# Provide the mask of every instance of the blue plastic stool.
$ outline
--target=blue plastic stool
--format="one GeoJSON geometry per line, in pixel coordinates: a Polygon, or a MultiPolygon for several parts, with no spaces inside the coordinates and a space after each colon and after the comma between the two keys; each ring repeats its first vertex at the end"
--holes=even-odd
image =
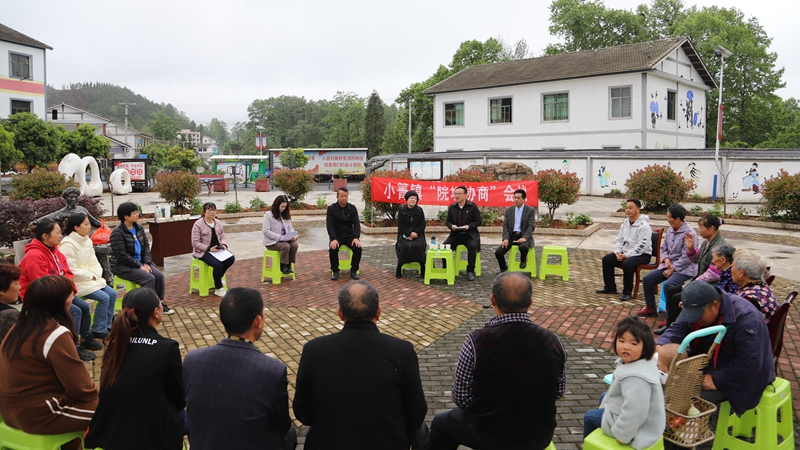
{"type": "Polygon", "coordinates": [[[536,278],[536,257],[534,248],[530,248],[528,252],[528,262],[525,268],[520,268],[520,263],[517,259],[517,255],[521,254],[518,245],[512,245],[508,255],[508,272],[516,272],[529,273],[531,278],[536,278]]]}
{"type": "MultiPolygon", "coordinates": [[[[190,281],[189,294],[192,294],[193,290],[197,290],[200,297],[209,296],[209,291],[215,289],[215,286],[213,278],[213,268],[200,259],[193,258],[190,269],[190,281]]],[[[223,286],[227,288],[227,280],[225,274],[222,279],[223,286]]]]}
{"type": "MultiPolygon", "coordinates": [[[[457,266],[456,274],[462,271],[466,271],[468,264],[468,260],[462,260],[461,257],[464,253],[468,254],[467,246],[463,245],[458,245],[455,250],[455,261],[458,267],[457,266]]],[[[481,264],[480,251],[476,252],[475,267],[475,276],[481,276],[481,264]]]]}
{"type": "Polygon", "coordinates": [[[60,450],[61,446],[72,441],[77,438],[83,443],[83,436],[85,431],[74,432],[51,435],[38,435],[28,434],[20,430],[12,428],[4,423],[0,423],[0,449],[23,450],[60,450]]]}

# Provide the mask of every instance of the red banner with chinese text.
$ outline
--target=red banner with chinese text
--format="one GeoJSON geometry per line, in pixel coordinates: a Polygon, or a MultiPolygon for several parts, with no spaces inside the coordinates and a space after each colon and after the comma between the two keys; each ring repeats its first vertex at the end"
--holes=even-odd
{"type": "Polygon", "coordinates": [[[372,177],[371,196],[373,202],[396,203],[405,203],[404,197],[407,191],[414,190],[419,194],[419,205],[439,205],[448,206],[456,201],[452,192],[459,186],[465,186],[467,190],[467,198],[479,206],[496,206],[507,207],[513,205],[513,195],[515,190],[522,189],[526,191],[526,204],[534,207],[538,206],[538,181],[478,182],[447,182],[412,180],[372,177]]]}

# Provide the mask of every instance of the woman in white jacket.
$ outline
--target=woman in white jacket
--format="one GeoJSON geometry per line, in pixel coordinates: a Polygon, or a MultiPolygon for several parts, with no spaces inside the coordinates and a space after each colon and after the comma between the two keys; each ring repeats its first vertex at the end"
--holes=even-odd
{"type": "Polygon", "coordinates": [[[262,232],[264,236],[263,243],[267,249],[280,251],[280,264],[281,272],[285,274],[293,273],[291,265],[295,263],[298,247],[297,236],[291,222],[291,216],[288,203],[288,199],[283,195],[279,195],[274,201],[271,208],[264,214],[262,226],[262,232]]]}
{"type": "Polygon", "coordinates": [[[87,215],[82,213],[76,213],[69,217],[62,241],[59,248],[67,260],[68,265],[72,271],[74,276],[73,280],[78,290],[78,296],[85,299],[91,299],[95,301],[95,311],[94,320],[91,328],[93,338],[106,339],[112,323],[117,295],[116,291],[107,285],[102,275],[102,268],[95,254],[92,241],[89,236],[91,225],[87,215]]]}

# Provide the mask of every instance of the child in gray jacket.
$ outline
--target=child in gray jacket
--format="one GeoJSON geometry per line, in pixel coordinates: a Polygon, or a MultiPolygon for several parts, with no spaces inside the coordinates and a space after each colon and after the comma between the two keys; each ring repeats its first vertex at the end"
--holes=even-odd
{"type": "Polygon", "coordinates": [[[612,383],[608,391],[601,396],[600,408],[588,411],[584,418],[584,438],[597,428],[602,428],[603,434],[613,437],[622,445],[628,445],[637,450],[647,448],[657,443],[663,434],[666,419],[663,393],[656,362],[653,357],[655,352],[655,341],[650,329],[642,320],[632,316],[620,321],[614,333],[614,353],[619,356],[612,383]]]}

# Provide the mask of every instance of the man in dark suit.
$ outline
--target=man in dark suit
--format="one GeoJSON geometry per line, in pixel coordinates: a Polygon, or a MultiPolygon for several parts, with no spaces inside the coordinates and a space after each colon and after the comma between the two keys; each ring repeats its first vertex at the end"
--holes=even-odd
{"type": "Polygon", "coordinates": [[[296,418],[311,427],[306,438],[304,449],[311,450],[327,448],[358,449],[408,450],[409,445],[419,449],[427,434],[424,422],[427,406],[422,389],[417,356],[413,347],[409,342],[380,333],[376,325],[381,313],[377,291],[369,282],[355,281],[340,289],[338,315],[346,323],[340,332],[311,340],[304,347],[298,369],[293,407],[296,418]]]}
{"type": "Polygon", "coordinates": [[[478,228],[481,224],[481,215],[480,210],[477,205],[467,199],[467,188],[464,186],[460,186],[454,189],[454,196],[457,201],[449,206],[446,222],[446,227],[452,231],[443,244],[450,245],[454,251],[458,245],[463,245],[467,248],[468,254],[467,275],[468,281],[474,281],[475,277],[475,265],[477,252],[480,252],[480,235],[478,228]]]}
{"type": "Polygon", "coordinates": [[[220,318],[229,337],[214,346],[189,352],[185,358],[183,368],[190,433],[190,443],[193,450],[217,449],[224,448],[293,450],[296,445],[296,432],[289,415],[286,365],[261,353],[253,344],[262,335],[265,318],[265,311],[261,294],[253,289],[237,287],[229,290],[220,303],[220,318]]]}
{"type": "Polygon", "coordinates": [[[526,190],[519,189],[514,192],[514,205],[506,209],[503,230],[502,241],[495,253],[501,272],[507,271],[507,266],[505,260],[505,255],[510,249],[512,245],[518,245],[520,252],[520,268],[526,268],[528,253],[533,246],[534,242],[532,234],[535,228],[535,208],[525,204],[526,198],[526,190]]]}
{"type": "Polygon", "coordinates": [[[327,207],[326,224],[327,231],[329,238],[329,255],[331,275],[331,280],[339,280],[339,247],[344,244],[352,250],[352,258],[350,276],[354,281],[359,279],[359,268],[362,251],[360,240],[360,221],[357,209],[353,204],[348,203],[349,193],[347,187],[340,187],[337,192],[337,202],[327,207]]]}

